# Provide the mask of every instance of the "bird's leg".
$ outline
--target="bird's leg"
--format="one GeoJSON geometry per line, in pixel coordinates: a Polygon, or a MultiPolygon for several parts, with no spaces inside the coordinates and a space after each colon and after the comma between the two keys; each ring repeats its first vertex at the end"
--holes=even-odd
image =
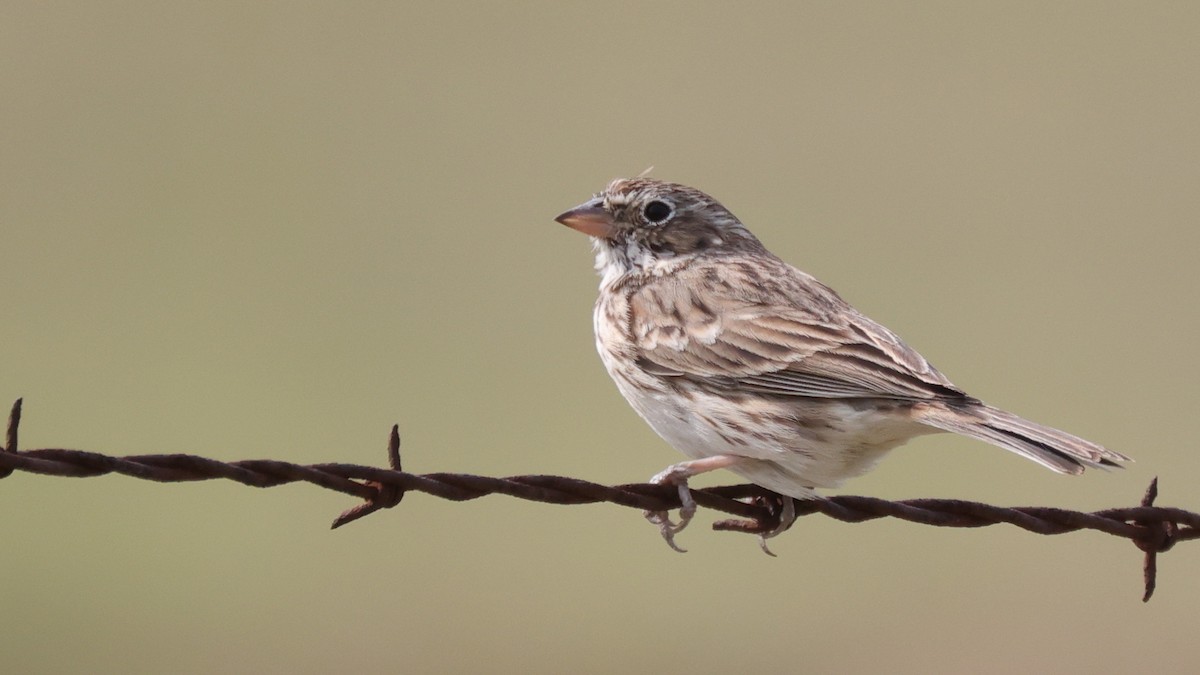
{"type": "Polygon", "coordinates": [[[767,547],[767,539],[774,537],[789,529],[797,519],[794,498],[782,494],[783,504],[779,522],[776,528],[760,535],[760,547],[767,554],[773,557],[777,556],[767,547]]]}
{"type": "Polygon", "coordinates": [[[716,456],[682,462],[668,467],[653,477],[649,482],[660,485],[677,485],[681,503],[679,524],[672,522],[667,511],[648,511],[643,515],[652,523],[658,526],[661,534],[668,545],[675,551],[687,552],[674,542],[674,536],[688,525],[696,511],[697,505],[688,486],[688,479],[692,476],[714,470],[729,467],[743,458],[731,455],[716,455],[716,456]]]}

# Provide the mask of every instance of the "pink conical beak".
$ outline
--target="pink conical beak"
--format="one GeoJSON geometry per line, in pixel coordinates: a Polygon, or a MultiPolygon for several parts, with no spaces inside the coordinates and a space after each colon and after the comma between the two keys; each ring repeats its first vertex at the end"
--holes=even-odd
{"type": "Polygon", "coordinates": [[[556,217],[556,221],[578,231],[593,237],[604,238],[610,238],[615,230],[615,223],[612,217],[601,205],[600,201],[594,199],[565,212],[556,217]]]}

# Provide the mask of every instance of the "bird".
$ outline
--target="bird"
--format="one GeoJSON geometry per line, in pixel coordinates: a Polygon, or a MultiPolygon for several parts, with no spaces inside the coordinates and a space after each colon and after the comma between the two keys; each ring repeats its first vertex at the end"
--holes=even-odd
{"type": "Polygon", "coordinates": [[[683,552],[674,539],[697,511],[687,479],[701,473],[724,468],[785,497],[779,526],[760,540],[767,553],[766,539],[787,529],[795,519],[794,499],[819,499],[815,490],[833,488],[872,469],[887,452],[915,437],[946,431],[994,444],[1061,474],[1080,474],[1087,468],[1115,468],[1131,459],[1098,444],[986,404],[962,390],[889,329],[860,313],[829,287],[771,253],[736,216],[701,190],[644,176],[616,179],[587,201],[558,215],[555,221],[591,237],[600,284],[593,316],[597,352],[621,394],[652,429],[688,459],[671,465],[653,477],[651,483],[677,486],[682,507],[677,524],[664,512],[646,513],[671,548],[683,552]]]}

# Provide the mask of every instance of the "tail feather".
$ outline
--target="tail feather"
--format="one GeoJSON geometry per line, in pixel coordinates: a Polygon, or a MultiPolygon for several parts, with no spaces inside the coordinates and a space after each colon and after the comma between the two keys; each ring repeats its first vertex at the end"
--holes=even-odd
{"type": "Polygon", "coordinates": [[[1020,455],[1060,473],[1079,474],[1086,468],[1103,468],[1120,467],[1121,462],[1131,461],[1128,457],[1092,442],[1053,428],[1035,423],[1005,411],[980,403],[965,407],[954,407],[935,405],[920,408],[915,411],[917,419],[928,426],[982,440],[1020,455]]]}

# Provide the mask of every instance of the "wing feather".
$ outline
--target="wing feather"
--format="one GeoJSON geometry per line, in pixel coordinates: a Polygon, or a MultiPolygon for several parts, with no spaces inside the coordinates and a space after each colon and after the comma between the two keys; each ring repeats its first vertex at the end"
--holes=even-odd
{"type": "Polygon", "coordinates": [[[737,389],[771,395],[831,398],[890,398],[906,400],[961,399],[967,396],[888,329],[863,316],[806,274],[815,286],[804,286],[790,293],[762,293],[757,297],[731,291],[745,286],[734,281],[715,285],[710,278],[693,282],[703,284],[704,296],[701,300],[686,280],[676,280],[668,287],[650,284],[630,295],[630,330],[639,349],[639,363],[659,375],[685,378],[700,385],[725,390],[737,389]]]}

